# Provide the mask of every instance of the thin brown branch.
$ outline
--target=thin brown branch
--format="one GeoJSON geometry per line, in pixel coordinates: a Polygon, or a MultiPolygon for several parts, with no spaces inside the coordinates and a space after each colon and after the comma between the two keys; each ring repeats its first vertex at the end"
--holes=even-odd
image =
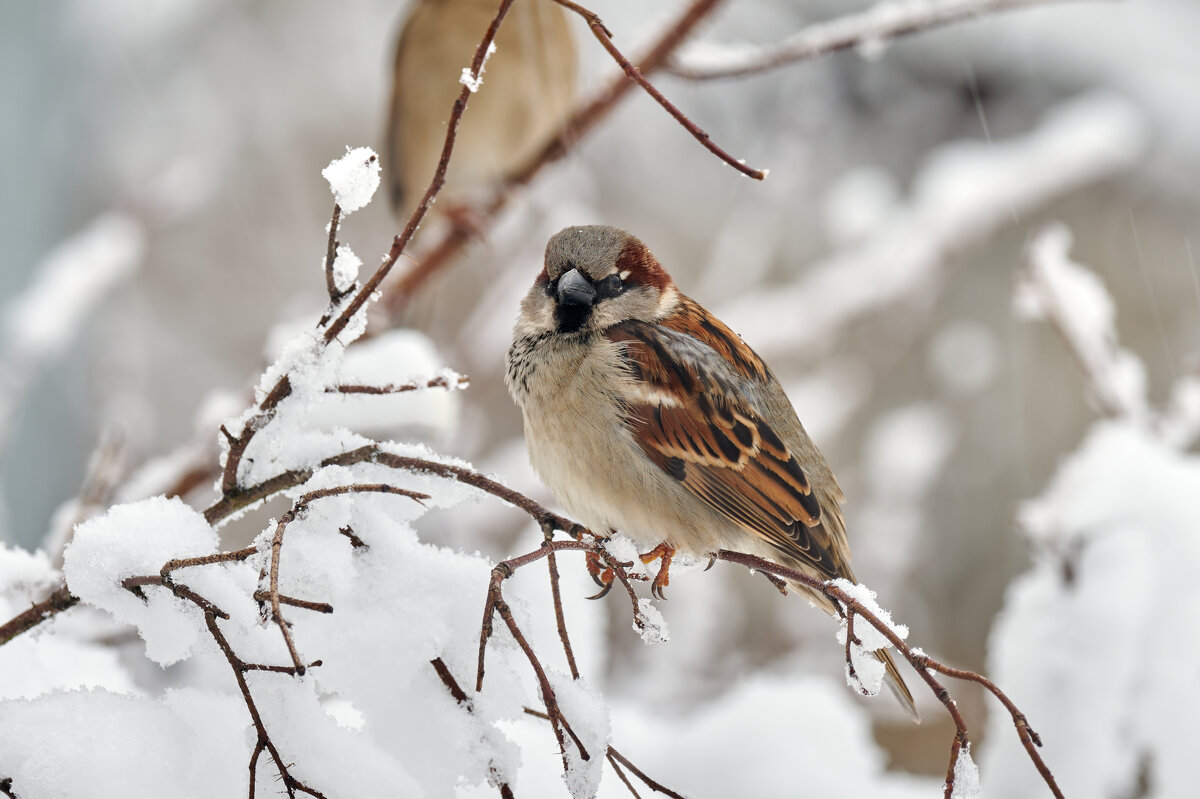
{"type": "MultiPolygon", "coordinates": [[[[564,772],[570,767],[566,755],[567,747],[564,735],[570,728],[558,705],[556,695],[545,671],[532,647],[519,628],[507,603],[502,599],[497,599],[494,604],[495,611],[499,614],[516,642],[525,655],[536,676],[542,696],[542,700],[550,719],[563,759],[564,772]]],[[[571,730],[570,734],[575,742],[581,758],[585,760],[590,759],[590,755],[576,735],[571,730]]]]}
{"type": "Polygon", "coordinates": [[[165,588],[176,596],[196,604],[202,611],[223,619],[229,619],[228,614],[202,596],[198,594],[185,585],[158,575],[126,577],[122,582],[123,587],[144,599],[144,594],[140,588],[147,586],[157,586],[165,588]]]}
{"type": "Polygon", "coordinates": [[[345,296],[345,292],[341,291],[336,284],[334,265],[336,260],[339,243],[337,238],[340,221],[341,211],[339,204],[335,202],[329,227],[329,231],[324,268],[327,290],[331,304],[336,305],[345,296]]]}
{"type": "Polygon", "coordinates": [[[257,740],[250,761],[250,799],[254,799],[256,768],[259,755],[264,749],[271,755],[289,797],[293,797],[299,791],[324,799],[324,795],[306,785],[292,775],[287,764],[271,739],[248,685],[245,675],[247,671],[252,670],[233,650],[228,640],[221,631],[214,614],[206,610],[205,619],[207,628],[230,665],[257,733],[257,740]]]}
{"type": "Polygon", "coordinates": [[[649,788],[657,793],[663,794],[673,799],[687,799],[684,796],[654,780],[647,775],[627,758],[614,748],[610,746],[607,753],[611,759],[621,764],[630,771],[649,788]]]}
{"type": "Polygon", "coordinates": [[[617,63],[628,78],[639,86],[648,94],[708,150],[736,170],[747,176],[757,180],[766,179],[767,171],[750,168],[742,161],[734,158],[722,148],[714,143],[709,135],[698,126],[663,95],[620,51],[612,42],[611,33],[595,13],[569,0],[555,0],[553,1],[583,17],[595,37],[609,54],[617,63]]]}
{"type": "Polygon", "coordinates": [[[455,679],[442,659],[439,657],[430,661],[442,681],[455,700],[461,704],[469,704],[469,698],[455,679]]]}
{"type": "Polygon", "coordinates": [[[38,602],[0,626],[0,646],[55,615],[76,605],[79,601],[78,597],[71,594],[64,583],[60,585],[45,599],[38,602]]]}
{"type": "Polygon", "coordinates": [[[180,569],[226,562],[243,561],[257,553],[257,547],[248,547],[239,550],[189,558],[174,559],[165,563],[160,571],[160,575],[165,580],[169,578],[171,573],[180,569]]]}
{"type": "MultiPolygon", "coordinates": [[[[329,614],[333,613],[333,606],[327,603],[308,601],[280,594],[277,597],[280,604],[287,605],[324,614],[329,614]]],[[[256,601],[263,602],[269,602],[272,598],[269,592],[265,591],[257,591],[252,595],[256,601]]]]}
{"type": "MultiPolygon", "coordinates": [[[[560,580],[555,552],[551,549],[547,555],[547,561],[553,606],[555,611],[556,623],[560,639],[572,678],[577,680],[580,676],[570,641],[561,599],[560,580]]],[[[544,545],[548,547],[552,540],[555,530],[546,526],[543,531],[545,536],[544,545]]]]}
{"type": "Polygon", "coordinates": [[[997,12],[1060,2],[1064,0],[917,0],[900,3],[889,1],[863,11],[806,27],[777,45],[753,49],[749,52],[740,51],[710,63],[688,63],[687,57],[675,58],[665,67],[668,72],[689,80],[709,80],[750,76],[802,61],[809,60],[847,49],[879,46],[889,40],[997,12]]]}

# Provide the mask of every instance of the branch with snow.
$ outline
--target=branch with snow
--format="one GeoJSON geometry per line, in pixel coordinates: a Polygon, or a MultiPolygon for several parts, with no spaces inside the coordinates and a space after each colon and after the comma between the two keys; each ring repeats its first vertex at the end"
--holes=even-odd
{"type": "Polygon", "coordinates": [[[889,40],[998,12],[1062,2],[1062,0],[886,0],[864,11],[807,27],[774,46],[695,44],[671,60],[666,69],[672,74],[691,80],[707,80],[749,76],[847,49],[859,49],[870,56],[879,53],[889,40]]]}

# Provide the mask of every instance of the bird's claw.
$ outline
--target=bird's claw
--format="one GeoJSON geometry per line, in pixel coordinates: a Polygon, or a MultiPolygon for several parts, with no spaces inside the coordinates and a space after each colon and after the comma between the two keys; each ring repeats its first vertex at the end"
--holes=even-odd
{"type": "Polygon", "coordinates": [[[592,599],[599,599],[603,597],[610,591],[615,579],[615,574],[612,568],[604,565],[598,553],[589,550],[586,554],[586,564],[589,574],[595,583],[601,588],[600,592],[587,598],[592,599]]]}
{"type": "Polygon", "coordinates": [[[664,590],[669,584],[669,569],[672,559],[676,553],[675,549],[664,542],[648,552],[639,556],[643,563],[647,564],[657,559],[661,559],[659,571],[652,581],[651,588],[652,596],[661,600],[666,601],[664,590]]]}

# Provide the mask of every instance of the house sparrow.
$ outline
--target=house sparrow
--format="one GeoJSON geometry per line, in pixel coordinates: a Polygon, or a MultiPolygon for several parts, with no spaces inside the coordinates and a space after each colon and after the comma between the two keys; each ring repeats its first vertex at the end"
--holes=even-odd
{"type": "MultiPolygon", "coordinates": [[[[535,153],[570,114],[575,93],[575,46],[563,7],[539,0],[517,0],[509,10],[496,37],[496,52],[487,60],[481,89],[473,96],[460,126],[442,194],[442,209],[460,207],[473,191],[486,190],[535,153]]],[[[383,164],[393,210],[406,217],[433,178],[444,144],[447,120],[462,89],[460,75],[470,64],[480,40],[497,12],[498,0],[417,0],[399,35],[396,47],[383,164]]]]}
{"type": "MultiPolygon", "coordinates": [[[[715,316],[681,292],[641,240],[609,226],[577,226],[560,231],[547,242],[544,267],[524,299],[507,358],[506,384],[523,413],[530,463],[563,506],[580,522],[599,535],[618,530],[652,551],[642,558],[661,556],[663,564],[652,590],[661,596],[671,555],[677,550],[700,556],[724,548],[764,557],[822,580],[845,578],[855,582],[841,509],[843,494],[825,459],[806,433],[779,382],[759,356],[715,316]]],[[[917,721],[912,697],[887,651],[879,651],[892,690],[917,721]]],[[[825,596],[793,583],[794,587],[832,615],[836,610],[825,596]]]]}

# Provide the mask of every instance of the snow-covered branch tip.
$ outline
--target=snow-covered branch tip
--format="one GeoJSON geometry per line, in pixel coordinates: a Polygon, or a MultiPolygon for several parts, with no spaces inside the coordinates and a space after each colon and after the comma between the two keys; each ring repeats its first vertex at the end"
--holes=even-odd
{"type": "Polygon", "coordinates": [[[866,10],[806,27],[774,46],[695,44],[671,60],[666,67],[667,72],[683,78],[698,81],[751,76],[847,49],[857,49],[868,57],[876,57],[890,40],[998,12],[1063,2],[1059,0],[886,0],[866,10]]]}
{"type": "Polygon", "coordinates": [[[801,584],[827,597],[843,616],[843,625],[839,635],[844,635],[847,671],[858,685],[863,686],[857,674],[865,661],[855,657],[857,650],[892,646],[916,671],[951,717],[955,727],[945,785],[945,799],[955,796],[956,780],[963,773],[973,773],[974,764],[961,761],[964,754],[969,758],[969,731],[953,697],[945,686],[934,676],[934,672],[960,680],[978,683],[999,700],[1011,716],[1019,738],[1033,764],[1056,799],[1065,799],[1052,773],[1037,750],[1043,742],[1029,725],[1026,716],[999,687],[982,675],[943,664],[906,643],[907,630],[892,623],[890,616],[874,602],[874,593],[862,586],[851,585],[845,580],[822,581],[795,569],[788,568],[756,556],[725,550],[713,554],[714,559],[738,564],[754,572],[801,584]],[[855,635],[853,621],[856,617],[870,625],[874,637],[883,640],[863,641],[864,635],[855,635]]]}

